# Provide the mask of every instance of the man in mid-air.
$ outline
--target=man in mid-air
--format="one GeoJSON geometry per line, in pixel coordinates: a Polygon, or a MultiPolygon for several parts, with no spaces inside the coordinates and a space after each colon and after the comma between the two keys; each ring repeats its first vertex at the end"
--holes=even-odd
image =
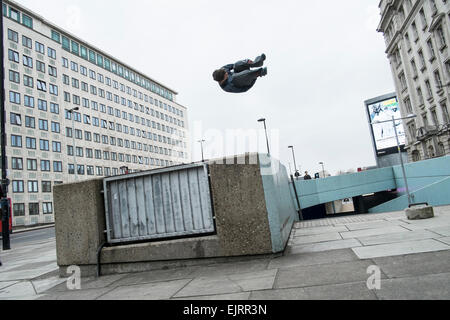
{"type": "Polygon", "coordinates": [[[213,72],[213,79],[218,82],[220,86],[224,91],[232,93],[242,93],[246,92],[252,88],[256,82],[257,78],[262,77],[267,75],[267,68],[262,68],[267,55],[263,54],[253,61],[248,59],[239,61],[236,63],[227,65],[213,72]],[[251,68],[259,68],[257,69],[251,70],[251,68]]]}

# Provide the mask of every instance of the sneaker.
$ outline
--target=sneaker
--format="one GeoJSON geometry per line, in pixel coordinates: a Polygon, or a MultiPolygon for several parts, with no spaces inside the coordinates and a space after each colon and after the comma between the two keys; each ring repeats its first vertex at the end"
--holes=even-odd
{"type": "Polygon", "coordinates": [[[267,66],[266,68],[261,69],[261,77],[266,76],[268,72],[267,70],[267,66]]]}

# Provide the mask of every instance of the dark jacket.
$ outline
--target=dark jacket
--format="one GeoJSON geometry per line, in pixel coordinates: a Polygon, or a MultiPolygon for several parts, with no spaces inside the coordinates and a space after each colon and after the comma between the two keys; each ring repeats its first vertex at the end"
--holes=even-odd
{"type": "Polygon", "coordinates": [[[233,84],[233,80],[234,72],[232,71],[234,68],[234,64],[230,64],[223,67],[221,68],[223,69],[227,72],[228,76],[228,78],[224,83],[220,85],[223,90],[230,93],[243,93],[249,91],[254,85],[243,87],[238,87],[233,84]]]}

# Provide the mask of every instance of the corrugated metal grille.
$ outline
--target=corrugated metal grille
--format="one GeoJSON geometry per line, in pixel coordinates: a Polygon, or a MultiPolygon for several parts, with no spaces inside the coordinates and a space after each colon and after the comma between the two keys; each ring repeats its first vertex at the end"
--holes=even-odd
{"type": "Polygon", "coordinates": [[[113,243],[167,238],[215,232],[209,185],[208,173],[206,163],[180,167],[158,170],[125,176],[108,178],[104,180],[106,218],[108,231],[108,242],[113,243]]]}

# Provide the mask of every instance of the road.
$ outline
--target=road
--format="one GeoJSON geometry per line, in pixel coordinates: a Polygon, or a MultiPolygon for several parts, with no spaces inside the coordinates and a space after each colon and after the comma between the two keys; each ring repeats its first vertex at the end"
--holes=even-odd
{"type": "Polygon", "coordinates": [[[51,228],[41,229],[14,234],[14,233],[10,236],[11,246],[13,248],[17,246],[22,246],[44,240],[50,240],[55,238],[55,231],[54,227],[51,228]]]}

